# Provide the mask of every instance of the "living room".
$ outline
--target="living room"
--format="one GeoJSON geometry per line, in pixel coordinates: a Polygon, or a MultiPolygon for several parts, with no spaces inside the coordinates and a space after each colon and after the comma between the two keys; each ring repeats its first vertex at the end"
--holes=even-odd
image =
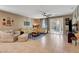
{"type": "Polygon", "coordinates": [[[78,25],[79,21],[78,19],[79,15],[78,17],[79,13],[78,15],[79,6],[71,5],[61,5],[63,6],[59,5],[60,6],[53,5],[47,6],[49,5],[35,5],[37,6],[31,5],[25,5],[21,6],[17,5],[13,6],[14,5],[4,5],[0,6],[0,42],[1,46],[0,47],[5,46],[4,51],[1,47],[0,50],[0,52],[79,52],[79,50],[77,50],[78,46],[75,46],[75,48],[71,50],[70,48],[66,48],[66,47],[70,47],[73,48],[75,41],[71,42],[70,38],[68,42],[68,36],[69,30],[71,33],[71,31],[75,33],[78,32],[79,24],[78,25]],[[69,27],[69,21],[72,20],[72,25],[74,25],[69,27]],[[19,47],[20,44],[22,48],[19,47]],[[17,48],[16,49],[16,50],[13,49],[17,48]],[[73,28],[70,28],[71,27],[73,28]],[[26,46],[28,47],[25,47],[26,46]],[[7,48],[8,47],[10,48],[7,48]],[[58,48],[59,47],[61,48],[58,48]]]}

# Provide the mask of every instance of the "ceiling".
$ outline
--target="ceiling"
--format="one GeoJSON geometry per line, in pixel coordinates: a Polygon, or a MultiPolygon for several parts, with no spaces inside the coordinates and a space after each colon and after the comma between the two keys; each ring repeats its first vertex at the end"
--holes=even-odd
{"type": "Polygon", "coordinates": [[[0,10],[6,11],[9,12],[20,15],[33,18],[40,18],[44,17],[41,13],[40,11],[43,11],[47,13],[47,14],[51,14],[51,16],[57,16],[71,14],[73,12],[76,6],[77,5],[0,5],[0,10]]]}

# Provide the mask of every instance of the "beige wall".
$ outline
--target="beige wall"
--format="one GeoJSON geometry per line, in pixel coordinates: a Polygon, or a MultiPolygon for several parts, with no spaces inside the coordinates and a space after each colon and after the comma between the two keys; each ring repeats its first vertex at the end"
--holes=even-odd
{"type": "Polygon", "coordinates": [[[31,28],[32,26],[33,25],[28,26],[24,26],[24,21],[28,21],[31,22],[32,25],[32,19],[27,17],[25,17],[18,15],[6,12],[0,11],[0,29],[13,28],[13,29],[16,28],[28,28],[26,27],[31,28]],[[3,18],[7,19],[7,17],[9,17],[14,20],[14,22],[12,26],[4,26],[2,25],[3,19],[3,18]]]}

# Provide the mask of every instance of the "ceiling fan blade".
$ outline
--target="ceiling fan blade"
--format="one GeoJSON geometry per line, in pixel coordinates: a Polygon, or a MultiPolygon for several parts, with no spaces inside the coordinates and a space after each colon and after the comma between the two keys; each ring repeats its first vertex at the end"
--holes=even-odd
{"type": "Polygon", "coordinates": [[[48,14],[48,16],[52,16],[52,14],[48,14]]]}
{"type": "Polygon", "coordinates": [[[52,16],[52,14],[47,13],[43,11],[39,11],[41,12],[41,15],[48,17],[52,16]]]}

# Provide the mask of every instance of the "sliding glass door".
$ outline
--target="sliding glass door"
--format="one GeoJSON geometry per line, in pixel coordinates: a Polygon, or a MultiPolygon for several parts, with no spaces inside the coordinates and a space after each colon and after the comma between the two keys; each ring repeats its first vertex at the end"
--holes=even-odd
{"type": "Polygon", "coordinates": [[[50,19],[50,33],[61,34],[63,34],[63,18],[52,18],[54,19],[50,19]]]}
{"type": "Polygon", "coordinates": [[[42,31],[43,33],[47,33],[48,24],[46,19],[41,19],[41,25],[42,31]]]}

